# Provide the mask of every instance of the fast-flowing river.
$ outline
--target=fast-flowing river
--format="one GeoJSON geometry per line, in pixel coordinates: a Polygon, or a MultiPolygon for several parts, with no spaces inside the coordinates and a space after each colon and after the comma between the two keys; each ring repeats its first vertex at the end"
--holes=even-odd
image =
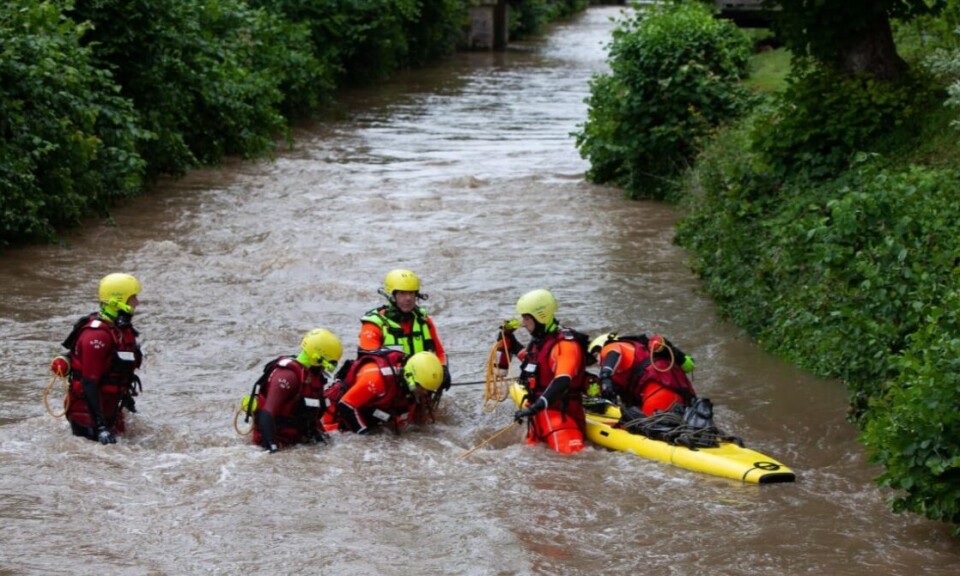
{"type": "Polygon", "coordinates": [[[955,575],[960,569],[960,543],[949,537],[947,526],[889,512],[852,426],[845,421],[846,399],[841,384],[812,377],[767,354],[717,314],[672,241],[676,212],[665,204],[625,201],[617,190],[588,184],[571,134],[585,119],[589,76],[605,69],[605,49],[619,8],[593,8],[540,39],[499,54],[460,54],[435,67],[402,75],[388,85],[347,93],[343,118],[298,129],[294,148],[269,159],[196,172],[114,210],[111,226],[97,221],[68,235],[63,245],[12,250],[0,255],[0,467],[0,574],[181,575],[185,574],[478,575],[708,574],[955,575]],[[523,444],[516,428],[465,459],[461,454],[510,422],[512,406],[483,411],[483,385],[456,386],[444,397],[437,424],[397,436],[335,436],[329,446],[304,446],[269,456],[233,431],[233,410],[269,358],[295,352],[303,332],[327,326],[345,341],[346,358],[353,358],[361,314],[383,301],[377,292],[388,269],[411,268],[420,275],[458,383],[479,382],[497,327],[525,291],[543,286],[555,292],[561,321],[593,335],[606,331],[664,333],[696,358],[695,386],[715,403],[718,425],[796,470],[796,483],[760,486],[719,479],[624,454],[592,449],[567,457],[523,444]],[[144,390],[125,436],[108,448],[71,436],[65,420],[49,417],[40,402],[49,363],[76,317],[95,309],[96,282],[112,270],[134,273],[144,284],[136,320],[148,354],[142,374],[144,390]]]}

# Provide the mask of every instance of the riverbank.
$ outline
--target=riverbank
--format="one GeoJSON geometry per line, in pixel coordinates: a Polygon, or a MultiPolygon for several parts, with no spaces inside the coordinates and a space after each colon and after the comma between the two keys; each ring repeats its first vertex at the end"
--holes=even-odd
{"type": "MultiPolygon", "coordinates": [[[[4,46],[4,64],[0,69],[0,115],[4,136],[0,150],[0,249],[7,245],[55,241],[59,232],[94,214],[106,218],[117,201],[142,194],[150,183],[164,176],[181,176],[191,169],[216,165],[228,156],[252,158],[268,155],[289,142],[292,123],[334,109],[340,88],[383,82],[398,71],[438,62],[463,47],[469,27],[469,3],[462,0],[376,0],[360,3],[241,0],[149,0],[132,5],[118,0],[74,5],[28,0],[0,3],[0,38],[4,46]]],[[[510,37],[520,38],[541,32],[545,23],[586,9],[587,0],[532,0],[521,5],[511,20],[510,37]]]]}
{"type": "MultiPolygon", "coordinates": [[[[960,288],[960,209],[955,198],[960,183],[960,149],[957,145],[956,109],[948,106],[946,93],[935,88],[917,91],[898,107],[903,123],[848,152],[849,166],[824,177],[815,172],[836,148],[824,143],[820,154],[811,152],[805,168],[779,176],[765,157],[764,127],[783,119],[775,102],[761,106],[734,125],[722,129],[707,143],[686,180],[683,193],[686,216],[678,226],[678,242],[691,251],[693,267],[723,314],[752,335],[764,348],[822,376],[841,379],[850,394],[850,418],[857,423],[872,461],[885,467],[877,481],[894,491],[893,508],[960,525],[960,465],[954,456],[960,451],[960,419],[955,408],[960,404],[960,353],[958,305],[960,288]]],[[[818,90],[810,98],[830,103],[810,125],[826,143],[827,129],[837,133],[855,124],[862,113],[849,105],[845,113],[828,91],[818,90]]]]}

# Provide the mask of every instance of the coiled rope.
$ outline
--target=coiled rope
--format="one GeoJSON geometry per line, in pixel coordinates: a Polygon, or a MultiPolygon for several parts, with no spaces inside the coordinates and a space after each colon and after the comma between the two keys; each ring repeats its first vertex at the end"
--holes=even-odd
{"type": "Polygon", "coordinates": [[[233,417],[233,425],[236,432],[242,436],[249,435],[253,430],[255,423],[251,422],[246,430],[241,429],[239,421],[241,414],[245,415],[247,410],[246,402],[255,401],[246,396],[245,396],[238,405],[233,417]]]}
{"type": "Polygon", "coordinates": [[[508,377],[510,362],[510,356],[505,335],[501,330],[501,338],[491,347],[488,357],[485,376],[485,385],[483,409],[487,412],[492,412],[498,404],[509,398],[509,388],[512,380],[508,377]],[[497,355],[502,345],[503,352],[506,357],[506,368],[499,368],[497,360],[497,355]]]}
{"type": "Polygon", "coordinates": [[[675,357],[673,348],[661,340],[660,339],[658,347],[657,345],[651,346],[651,366],[657,371],[663,373],[670,371],[675,366],[675,357]],[[655,358],[656,353],[664,349],[666,349],[670,357],[670,361],[667,367],[661,370],[657,365],[655,358]]]}
{"type": "Polygon", "coordinates": [[[69,384],[66,377],[54,374],[49,383],[44,390],[42,395],[44,407],[48,413],[56,419],[65,415],[69,407],[70,403],[69,384]],[[60,380],[64,391],[63,411],[58,413],[54,412],[49,403],[49,396],[54,386],[60,380]]]}

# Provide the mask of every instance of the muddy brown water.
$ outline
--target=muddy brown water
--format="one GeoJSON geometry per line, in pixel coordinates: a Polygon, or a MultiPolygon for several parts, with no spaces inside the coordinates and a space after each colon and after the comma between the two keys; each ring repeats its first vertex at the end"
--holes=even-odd
{"type": "Polygon", "coordinates": [[[300,128],[293,148],[270,159],[199,171],[115,210],[113,226],[97,222],[67,235],[65,244],[13,250],[1,255],[0,448],[0,574],[466,574],[722,574],[943,575],[959,573],[960,545],[942,524],[890,513],[854,430],[845,420],[846,396],[839,382],[817,379],[763,352],[734,326],[721,320],[672,241],[676,212],[664,204],[625,201],[615,189],[588,184],[570,133],[585,120],[589,76],[605,69],[605,50],[619,8],[593,8],[539,39],[499,54],[460,54],[439,66],[402,75],[388,85],[347,94],[344,119],[300,128]],[[232,411],[267,359],[294,351],[304,331],[325,325],[341,336],[352,358],[361,314],[381,301],[376,292],[387,269],[409,267],[421,276],[457,382],[481,381],[492,338],[522,292],[542,286],[555,291],[561,320],[584,331],[661,332],[696,357],[695,386],[716,403],[718,424],[797,471],[796,483],[759,486],[718,479],[623,454],[591,449],[567,458],[521,442],[519,429],[462,460],[459,455],[510,422],[511,408],[482,411],[482,385],[456,387],[445,397],[437,425],[395,436],[336,436],[331,444],[266,455],[232,430],[232,411]],[[40,400],[49,361],[75,318],[93,309],[96,280],[115,269],[135,273],[144,285],[137,321],[148,355],[142,375],[145,390],[126,436],[107,448],[70,436],[66,422],[46,415],[40,400]]]}

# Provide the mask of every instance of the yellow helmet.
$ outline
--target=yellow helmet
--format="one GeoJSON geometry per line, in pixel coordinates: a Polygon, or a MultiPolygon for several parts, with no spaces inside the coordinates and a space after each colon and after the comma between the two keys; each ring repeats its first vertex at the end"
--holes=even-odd
{"type": "Polygon", "coordinates": [[[588,348],[588,352],[595,355],[599,353],[602,348],[606,343],[617,340],[617,333],[612,332],[601,335],[593,339],[590,343],[588,348]]]}
{"type": "Polygon", "coordinates": [[[114,315],[119,311],[130,314],[134,311],[127,303],[130,297],[139,294],[141,286],[138,280],[133,275],[122,273],[111,273],[101,279],[99,284],[98,291],[99,300],[109,314],[114,315]]]}
{"type": "Polygon", "coordinates": [[[411,390],[417,385],[431,392],[437,391],[441,386],[443,379],[443,366],[439,359],[434,353],[428,351],[424,351],[415,354],[408,359],[405,365],[403,374],[406,381],[411,390]]]}
{"type": "Polygon", "coordinates": [[[558,307],[557,302],[552,293],[544,289],[536,289],[521,296],[516,305],[516,312],[521,315],[527,314],[531,316],[541,324],[548,326],[553,322],[555,313],[558,307]]]}
{"type": "Polygon", "coordinates": [[[384,289],[388,297],[392,297],[395,291],[402,291],[419,292],[420,288],[420,281],[417,275],[413,271],[402,269],[394,269],[387,273],[384,280],[384,289]]]}
{"type": "Polygon", "coordinates": [[[307,361],[307,367],[320,366],[327,372],[332,372],[342,355],[342,345],[340,339],[327,329],[320,328],[311,331],[305,335],[301,342],[302,355],[307,361]]]}

